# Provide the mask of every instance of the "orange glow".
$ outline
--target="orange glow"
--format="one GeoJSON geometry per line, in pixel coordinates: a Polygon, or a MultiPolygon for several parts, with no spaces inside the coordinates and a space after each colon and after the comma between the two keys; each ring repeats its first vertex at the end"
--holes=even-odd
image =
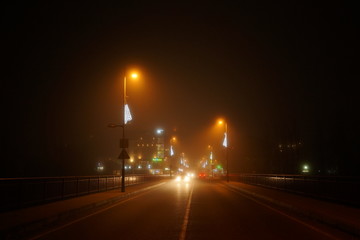
{"type": "Polygon", "coordinates": [[[224,120],[222,119],[220,119],[217,121],[218,125],[223,125],[224,124],[224,120]]]}
{"type": "Polygon", "coordinates": [[[125,66],[124,68],[120,69],[119,73],[118,71],[118,77],[121,79],[127,78],[125,79],[129,80],[133,80],[142,79],[142,73],[141,68],[140,68],[136,66],[125,66]]]}
{"type": "Polygon", "coordinates": [[[169,144],[177,144],[177,139],[174,135],[173,137],[171,137],[169,142],[171,143],[169,144]]]}
{"type": "Polygon", "coordinates": [[[142,78],[141,74],[142,76],[140,69],[137,67],[133,66],[128,68],[127,69],[125,73],[126,76],[130,79],[140,79],[142,78]]]}

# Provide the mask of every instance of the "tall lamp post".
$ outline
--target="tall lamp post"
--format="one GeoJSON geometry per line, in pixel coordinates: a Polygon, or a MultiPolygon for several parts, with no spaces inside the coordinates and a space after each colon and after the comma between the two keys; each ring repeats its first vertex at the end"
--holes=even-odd
{"type": "MultiPolygon", "coordinates": [[[[126,101],[126,84],[127,78],[126,73],[123,80],[123,88],[122,109],[122,115],[123,119],[122,124],[109,124],[108,126],[113,128],[116,127],[122,127],[123,131],[122,133],[122,137],[120,140],[120,144],[121,152],[119,158],[119,160],[120,158],[122,163],[121,170],[121,192],[125,192],[125,159],[129,159],[130,158],[126,150],[127,147],[128,149],[128,139],[125,138],[125,129],[126,123],[132,119],[129,108],[126,101]]],[[[131,78],[135,79],[138,77],[137,73],[131,73],[131,78]]]]}
{"type": "Polygon", "coordinates": [[[214,168],[213,153],[213,147],[210,145],[208,145],[209,153],[210,151],[209,156],[211,171],[211,175],[213,179],[214,177],[214,168]]]}
{"type": "Polygon", "coordinates": [[[170,140],[170,160],[169,158],[170,162],[169,167],[170,175],[170,179],[172,176],[172,164],[174,153],[173,145],[176,141],[176,137],[172,137],[170,140]]]}
{"type": "Polygon", "coordinates": [[[228,153],[228,147],[229,149],[228,142],[228,126],[227,122],[223,120],[219,120],[218,123],[220,125],[225,125],[225,130],[223,144],[222,144],[225,148],[225,153],[226,169],[226,179],[228,183],[229,181],[229,170],[228,153]]]}

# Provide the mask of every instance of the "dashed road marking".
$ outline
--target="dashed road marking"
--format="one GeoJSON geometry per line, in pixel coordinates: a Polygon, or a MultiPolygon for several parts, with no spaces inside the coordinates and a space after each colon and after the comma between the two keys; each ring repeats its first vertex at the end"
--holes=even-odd
{"type": "Polygon", "coordinates": [[[179,240],[185,240],[186,236],[186,234],[189,218],[190,211],[192,198],[193,190],[193,186],[192,186],[187,203],[186,210],[185,208],[185,213],[182,226],[181,231],[179,238],[179,240]]]}

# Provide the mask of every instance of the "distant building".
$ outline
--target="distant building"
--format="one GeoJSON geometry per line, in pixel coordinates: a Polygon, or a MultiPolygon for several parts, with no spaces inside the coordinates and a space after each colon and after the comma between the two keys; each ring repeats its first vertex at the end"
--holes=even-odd
{"type": "Polygon", "coordinates": [[[129,151],[130,158],[127,164],[127,170],[133,173],[143,173],[160,174],[164,174],[166,170],[167,166],[167,160],[165,152],[166,152],[164,141],[164,136],[158,135],[144,135],[130,142],[130,146],[129,151]]]}

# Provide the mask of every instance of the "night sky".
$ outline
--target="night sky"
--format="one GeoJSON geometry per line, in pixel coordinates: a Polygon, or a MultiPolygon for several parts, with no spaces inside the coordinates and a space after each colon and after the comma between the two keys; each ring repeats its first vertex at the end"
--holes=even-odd
{"type": "Polygon", "coordinates": [[[129,102],[134,119],[127,128],[129,139],[153,132],[156,127],[162,127],[170,134],[175,129],[183,150],[193,163],[199,161],[209,143],[219,145],[218,155],[221,159],[221,135],[216,141],[209,136],[218,117],[225,117],[228,123],[231,149],[230,155],[232,172],[261,173],[295,173],[299,163],[310,164],[313,174],[359,175],[359,129],[356,115],[359,109],[357,98],[358,90],[355,83],[359,79],[357,62],[359,41],[356,36],[355,7],[341,2],[320,4],[299,2],[235,3],[205,1],[194,3],[124,1],[101,3],[67,3],[63,1],[56,3],[32,1],[15,1],[3,7],[2,26],[4,72],[1,83],[2,96],[1,177],[57,176],[62,175],[92,175],[95,161],[117,157],[120,151],[118,145],[121,129],[109,129],[107,124],[121,122],[121,84],[125,69],[135,66],[141,69],[141,79],[136,83],[128,82],[129,102]],[[284,156],[279,153],[279,144],[292,144],[300,142],[302,147],[284,156]]]}

